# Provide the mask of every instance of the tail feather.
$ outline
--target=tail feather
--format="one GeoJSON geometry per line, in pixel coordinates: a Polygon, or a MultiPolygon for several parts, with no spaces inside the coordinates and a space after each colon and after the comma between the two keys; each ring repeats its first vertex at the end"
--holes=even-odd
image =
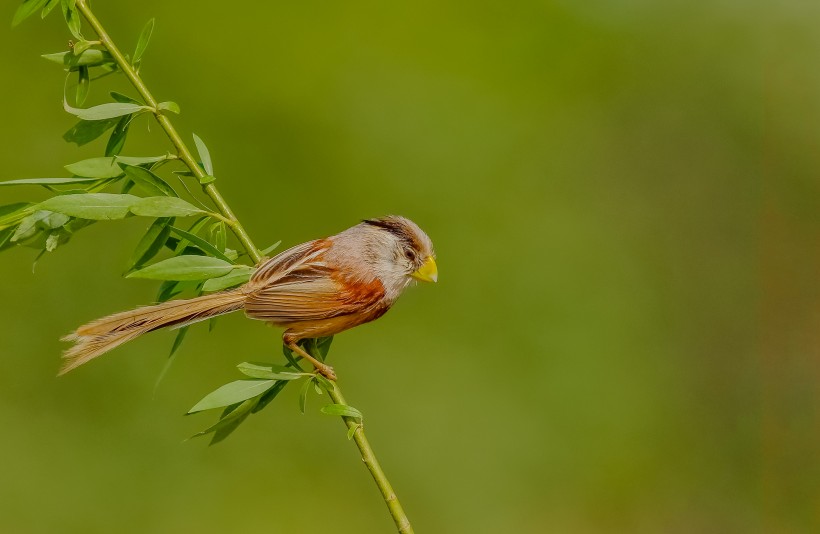
{"type": "Polygon", "coordinates": [[[247,295],[240,289],[184,300],[177,300],[118,313],[94,321],[80,327],[74,332],[61,339],[76,344],[63,353],[65,361],[58,374],[62,375],[83,364],[147,332],[170,326],[182,326],[242,309],[247,295]]]}

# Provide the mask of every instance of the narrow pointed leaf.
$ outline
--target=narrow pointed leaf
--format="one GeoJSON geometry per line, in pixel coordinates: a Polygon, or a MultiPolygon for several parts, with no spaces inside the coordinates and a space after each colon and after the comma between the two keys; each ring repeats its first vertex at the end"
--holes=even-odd
{"type": "Polygon", "coordinates": [[[361,420],[363,416],[360,411],[353,407],[348,405],[338,404],[330,404],[321,408],[321,412],[328,415],[351,417],[356,418],[361,420]]]}
{"type": "Polygon", "coordinates": [[[76,53],[72,51],[44,54],[41,57],[49,61],[62,65],[70,70],[83,66],[92,67],[103,65],[107,63],[111,63],[115,60],[108,52],[92,48],[88,48],[80,53],[76,53]]]}
{"type": "Polygon", "coordinates": [[[83,120],[96,121],[120,117],[126,115],[132,114],[152,109],[147,106],[143,106],[130,103],[120,103],[118,102],[103,104],[89,108],[76,108],[72,107],[64,100],[64,109],[69,113],[83,120]]]}
{"type": "Polygon", "coordinates": [[[0,182],[0,186],[29,185],[62,185],[86,183],[99,181],[97,178],[76,177],[72,178],[34,178],[13,180],[0,182]]]}
{"type": "Polygon", "coordinates": [[[76,176],[96,179],[111,178],[122,176],[124,173],[123,169],[118,165],[116,159],[112,157],[101,157],[97,158],[91,158],[67,165],[65,165],[65,169],[76,176]]]}
{"type": "Polygon", "coordinates": [[[299,405],[301,413],[305,415],[306,409],[306,405],[307,395],[310,387],[313,382],[313,377],[309,377],[304,383],[300,390],[299,399],[299,405]]]}
{"type": "Polygon", "coordinates": [[[281,240],[280,240],[265,249],[261,251],[260,251],[263,256],[265,256],[269,254],[274,250],[280,246],[281,242],[281,240]]]}
{"type": "Polygon", "coordinates": [[[139,216],[158,217],[184,217],[203,213],[203,210],[194,206],[186,201],[177,197],[163,197],[157,196],[143,198],[133,204],[130,208],[131,213],[139,216]]]}
{"type": "Polygon", "coordinates": [[[130,207],[142,199],[132,195],[127,195],[100,193],[90,193],[86,194],[72,194],[53,197],[39,204],[37,209],[45,209],[80,218],[95,220],[106,220],[121,219],[128,216],[130,207]]]}
{"type": "Polygon", "coordinates": [[[75,6],[75,0],[61,0],[62,10],[68,27],[73,36],[78,39],[83,39],[80,31],[81,25],[80,16],[75,6]]]}
{"type": "Polygon", "coordinates": [[[85,66],[81,66],[78,70],[78,83],[76,91],[76,104],[81,107],[85,102],[89,92],[90,86],[90,80],[89,67],[85,66]]]}
{"type": "Polygon", "coordinates": [[[132,65],[138,63],[141,59],[147,47],[153,32],[155,23],[155,19],[151,18],[144,27],[139,37],[132,61],[132,65]]]}
{"type": "MultiPolygon", "coordinates": [[[[174,197],[178,196],[174,190],[160,177],[151,171],[143,167],[123,164],[122,166],[127,176],[131,179],[139,186],[152,195],[161,195],[174,197]]],[[[120,158],[118,161],[122,161],[120,158]]],[[[202,210],[198,210],[200,213],[202,210]]]]}
{"type": "Polygon", "coordinates": [[[222,386],[205,397],[189,410],[188,413],[193,413],[206,410],[223,407],[244,401],[262,394],[272,387],[276,382],[276,380],[263,380],[250,379],[231,382],[222,386]]]}
{"type": "Polygon", "coordinates": [[[105,156],[116,156],[120,154],[124,147],[127,137],[133,115],[126,115],[121,117],[120,117],[110,136],[105,149],[105,156]]]}
{"type": "Polygon", "coordinates": [[[233,271],[223,276],[207,280],[203,286],[203,292],[214,292],[237,286],[245,283],[249,280],[255,269],[248,266],[241,265],[236,267],[233,271]]]}
{"type": "Polygon", "coordinates": [[[43,8],[41,15],[42,19],[46,18],[50,13],[60,2],[60,0],[48,0],[47,4],[43,8]]]}
{"type": "Polygon", "coordinates": [[[129,269],[138,268],[151,259],[161,250],[165,242],[170,235],[170,230],[169,226],[173,223],[173,218],[157,218],[151,225],[141,239],[133,253],[129,265],[129,269]]]}
{"type": "Polygon", "coordinates": [[[4,228],[13,227],[30,215],[36,211],[36,209],[33,204],[25,202],[15,203],[0,206],[0,228],[4,228]]]}
{"type": "Polygon", "coordinates": [[[200,137],[195,134],[193,134],[194,141],[204,169],[208,176],[213,176],[213,167],[210,154],[207,147],[200,137]]]}
{"type": "Polygon", "coordinates": [[[192,436],[191,438],[199,437],[225,429],[233,426],[231,431],[243,421],[250,414],[252,409],[256,403],[258,399],[252,398],[237,404],[226,407],[216,424],[192,436]]]}
{"type": "Polygon", "coordinates": [[[196,235],[172,226],[171,231],[175,234],[186,239],[207,254],[221,259],[229,263],[233,263],[225,254],[216,249],[213,245],[202,238],[196,235]]]}
{"type": "Polygon", "coordinates": [[[109,94],[116,102],[125,103],[132,103],[141,106],[145,104],[135,99],[121,93],[112,90],[109,94]]]}
{"type": "Polygon", "coordinates": [[[167,102],[162,102],[158,104],[157,109],[162,110],[168,111],[172,112],[176,114],[180,114],[181,110],[179,106],[176,102],[170,101],[165,101],[167,102]]]}
{"type": "Polygon", "coordinates": [[[250,362],[244,362],[236,366],[240,372],[252,378],[279,380],[294,380],[306,375],[306,373],[295,372],[289,368],[272,364],[261,364],[250,362]]]}
{"type": "Polygon", "coordinates": [[[116,158],[118,163],[121,163],[126,165],[137,166],[153,164],[169,159],[169,155],[165,155],[161,156],[141,157],[137,157],[117,156],[116,158]]]}
{"type": "Polygon", "coordinates": [[[173,343],[168,357],[154,384],[154,390],[155,392],[175,361],[177,352],[185,338],[189,330],[190,326],[184,326],[178,330],[173,343]]]}
{"type": "Polygon", "coordinates": [[[82,54],[85,51],[89,49],[93,46],[92,42],[84,40],[80,40],[72,45],[71,50],[75,56],[82,54]]]}
{"type": "Polygon", "coordinates": [[[63,135],[63,139],[67,142],[71,142],[76,143],[80,147],[96,139],[105,133],[108,129],[112,128],[118,123],[119,119],[114,118],[110,119],[97,121],[91,121],[81,120],[70,129],[63,135]]]}
{"type": "Polygon", "coordinates": [[[191,281],[204,280],[224,275],[231,271],[235,266],[220,259],[206,256],[183,255],[167,259],[151,265],[127,275],[127,278],[136,278],[162,280],[191,281]]]}
{"type": "Polygon", "coordinates": [[[45,6],[48,0],[24,0],[22,4],[17,9],[13,18],[12,26],[16,26],[45,6]]]}

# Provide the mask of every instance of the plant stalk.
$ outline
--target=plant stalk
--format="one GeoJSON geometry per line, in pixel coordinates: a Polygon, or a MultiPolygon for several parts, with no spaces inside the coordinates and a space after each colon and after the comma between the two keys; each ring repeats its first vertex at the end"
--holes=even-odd
{"type": "MultiPolygon", "coordinates": [[[[154,108],[154,116],[178,152],[178,156],[185,164],[197,179],[201,180],[207,176],[194,158],[191,152],[178,133],[167,115],[157,108],[158,103],[136,71],[119,49],[88,5],[87,0],[76,0],[76,8],[88,22],[98,36],[101,43],[113,57],[119,68],[126,76],[145,101],[146,105],[154,108]]],[[[203,190],[214,203],[218,210],[228,221],[228,225],[256,265],[263,259],[258,249],[212,181],[211,183],[203,184],[203,190]]]]}
{"type": "MultiPolygon", "coordinates": [[[[386,504],[400,534],[413,534],[414,530],[398,498],[380,465],[365,435],[362,424],[352,417],[343,416],[342,418],[348,429],[356,428],[353,434],[353,439],[361,454],[363,462],[370,472],[384,499],[386,504]]],[[[343,405],[347,404],[336,382],[331,382],[334,388],[327,391],[334,403],[343,405]]]]}
{"type": "MultiPolygon", "coordinates": [[[[158,103],[138,74],[119,49],[89,7],[86,0],[76,0],[76,7],[97,34],[101,43],[113,57],[119,67],[149,106],[154,108],[154,114],[158,122],[178,151],[178,156],[198,179],[204,178],[206,174],[196,161],[167,116],[156,108],[158,103]]],[[[400,534],[414,534],[413,529],[390,483],[382,469],[366,437],[362,425],[352,417],[342,417],[348,429],[355,428],[353,438],[365,463],[382,495],[400,534]]],[[[212,182],[203,185],[203,190],[210,197],[253,261],[258,264],[262,259],[261,254],[227,203],[212,182]]],[[[347,404],[336,382],[328,392],[336,404],[347,404]]]]}

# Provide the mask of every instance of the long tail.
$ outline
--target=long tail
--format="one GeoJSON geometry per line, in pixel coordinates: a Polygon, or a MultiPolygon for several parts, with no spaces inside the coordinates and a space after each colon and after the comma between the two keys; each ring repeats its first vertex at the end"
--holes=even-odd
{"type": "Polygon", "coordinates": [[[246,296],[241,287],[234,290],[183,300],[177,300],[119,313],[102,318],[82,326],[61,340],[76,343],[63,353],[65,361],[58,374],[62,375],[87,362],[145,333],[158,329],[171,326],[181,326],[242,309],[244,305],[246,296]]]}

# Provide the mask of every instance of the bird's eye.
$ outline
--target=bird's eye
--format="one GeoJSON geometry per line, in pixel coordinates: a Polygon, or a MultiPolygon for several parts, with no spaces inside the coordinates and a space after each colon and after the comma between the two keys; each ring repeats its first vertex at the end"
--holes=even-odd
{"type": "Polygon", "coordinates": [[[415,261],[416,257],[416,255],[413,250],[407,249],[405,252],[405,254],[406,258],[412,261],[415,261]]]}

